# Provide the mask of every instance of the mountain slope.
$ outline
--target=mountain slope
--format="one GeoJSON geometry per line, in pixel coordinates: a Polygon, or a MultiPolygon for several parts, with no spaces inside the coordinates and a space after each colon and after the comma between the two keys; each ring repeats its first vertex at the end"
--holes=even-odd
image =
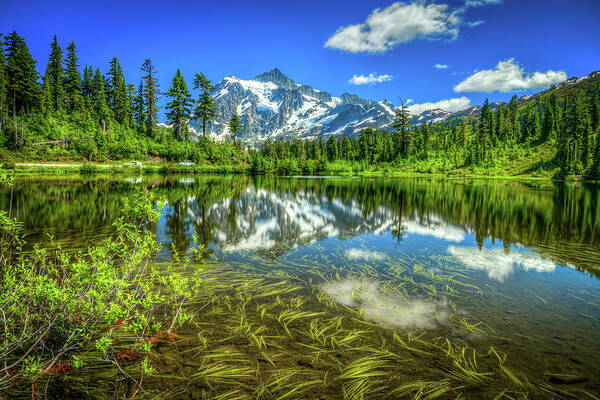
{"type": "Polygon", "coordinates": [[[346,93],[336,98],[327,92],[316,90],[309,86],[298,84],[275,68],[250,80],[244,80],[234,77],[227,77],[216,85],[212,94],[220,116],[211,127],[211,135],[224,139],[229,135],[228,122],[235,108],[240,116],[244,128],[238,135],[244,142],[253,142],[270,138],[307,138],[347,133],[351,134],[367,127],[379,128],[390,124],[394,116],[394,106],[388,101],[377,102],[346,93]]]}

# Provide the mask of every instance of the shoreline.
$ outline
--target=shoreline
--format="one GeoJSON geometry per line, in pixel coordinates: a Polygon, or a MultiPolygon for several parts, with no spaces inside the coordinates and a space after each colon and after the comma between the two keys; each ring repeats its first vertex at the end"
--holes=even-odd
{"type": "Polygon", "coordinates": [[[2,165],[3,170],[13,175],[39,174],[69,174],[86,175],[103,174],[111,172],[118,173],[128,173],[139,172],[145,174],[158,174],[165,175],[182,174],[205,175],[228,175],[235,174],[258,175],[274,175],[284,177],[300,176],[331,177],[385,178],[429,178],[455,180],[466,179],[517,180],[555,182],[565,182],[588,183],[599,182],[596,180],[586,179],[582,176],[560,180],[552,177],[544,176],[512,175],[493,175],[450,172],[446,173],[425,173],[396,170],[379,170],[365,171],[354,173],[327,171],[321,175],[313,173],[309,174],[296,173],[292,174],[256,174],[251,172],[250,166],[238,165],[209,165],[183,166],[160,163],[153,163],[140,166],[125,165],[121,163],[110,164],[54,162],[48,163],[24,162],[22,163],[14,163],[14,168],[7,168],[2,165]],[[106,171],[95,171],[97,167],[106,171]],[[87,168],[87,171],[82,171],[81,168],[87,168]]]}

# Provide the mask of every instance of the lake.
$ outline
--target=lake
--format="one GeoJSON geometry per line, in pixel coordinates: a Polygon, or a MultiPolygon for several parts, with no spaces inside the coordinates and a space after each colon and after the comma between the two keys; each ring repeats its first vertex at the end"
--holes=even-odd
{"type": "Polygon", "coordinates": [[[13,187],[0,191],[0,207],[24,223],[29,242],[47,246],[54,242],[72,251],[82,251],[113,233],[112,222],[119,217],[120,199],[145,187],[167,200],[159,221],[150,227],[163,247],[155,262],[166,263],[181,259],[191,246],[206,245],[211,257],[195,267],[204,269],[205,298],[198,300],[201,318],[178,332],[181,339],[157,349],[155,377],[149,379],[149,391],[156,390],[168,398],[403,398],[562,398],[600,396],[600,187],[591,185],[556,185],[543,181],[427,179],[213,176],[67,177],[18,177],[13,187]]]}

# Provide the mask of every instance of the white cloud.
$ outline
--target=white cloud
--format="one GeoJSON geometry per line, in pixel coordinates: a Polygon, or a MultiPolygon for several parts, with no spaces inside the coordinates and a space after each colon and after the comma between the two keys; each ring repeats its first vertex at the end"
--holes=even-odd
{"type": "Polygon", "coordinates": [[[434,68],[439,69],[447,69],[450,67],[446,64],[439,64],[439,63],[434,65],[434,68]]]}
{"type": "Polygon", "coordinates": [[[471,28],[476,27],[486,22],[482,20],[477,20],[479,21],[473,21],[467,22],[467,25],[471,28]]]}
{"type": "Polygon", "coordinates": [[[488,5],[495,5],[500,4],[504,1],[502,0],[466,0],[465,2],[465,6],[466,8],[475,7],[480,7],[488,5]]]}
{"type": "Polygon", "coordinates": [[[325,47],[338,49],[355,53],[360,52],[385,52],[395,47],[401,43],[408,42],[418,38],[437,38],[444,37],[455,38],[458,34],[460,24],[462,20],[462,10],[451,11],[448,5],[442,4],[427,4],[421,0],[408,4],[397,2],[383,9],[377,8],[368,16],[365,22],[339,28],[325,43],[325,47]]]}
{"type": "Polygon", "coordinates": [[[461,247],[449,246],[447,251],[467,267],[472,269],[485,270],[490,279],[502,282],[511,274],[515,267],[519,267],[526,271],[532,270],[539,272],[554,272],[556,264],[550,260],[542,258],[538,253],[526,251],[512,251],[506,254],[503,249],[484,249],[480,250],[475,247],[461,247]]]}
{"type": "Polygon", "coordinates": [[[364,85],[368,84],[370,85],[383,82],[389,81],[393,79],[393,76],[385,74],[383,75],[376,75],[372,73],[367,76],[363,75],[354,75],[348,82],[354,85],[364,85]]]}
{"type": "Polygon", "coordinates": [[[454,87],[454,92],[491,92],[496,91],[505,92],[509,92],[517,90],[536,89],[542,89],[563,81],[567,79],[567,74],[563,71],[557,71],[549,70],[545,72],[535,72],[529,75],[525,74],[523,68],[518,65],[512,57],[504,61],[500,61],[494,69],[484,70],[476,72],[454,87]]]}
{"type": "Polygon", "coordinates": [[[405,104],[407,105],[413,102],[413,99],[410,99],[410,98],[406,100],[405,104]]]}
{"type": "Polygon", "coordinates": [[[408,107],[409,112],[413,114],[418,115],[426,111],[435,109],[439,109],[450,112],[455,112],[463,110],[470,106],[470,99],[464,96],[458,98],[453,98],[449,99],[441,100],[437,102],[431,102],[418,104],[414,104],[408,107]]]}

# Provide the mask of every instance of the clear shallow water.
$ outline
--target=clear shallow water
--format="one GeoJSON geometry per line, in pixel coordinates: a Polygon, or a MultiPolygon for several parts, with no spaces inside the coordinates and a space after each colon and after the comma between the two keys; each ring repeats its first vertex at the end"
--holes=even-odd
{"type": "MultiPolygon", "coordinates": [[[[66,246],[79,250],[112,233],[110,224],[119,214],[119,199],[145,185],[166,198],[168,203],[153,229],[164,248],[157,261],[169,261],[174,253],[183,254],[193,243],[193,235],[210,248],[213,257],[208,266],[234,271],[238,282],[266,277],[275,271],[291,281],[308,282],[305,289],[298,289],[307,303],[315,302],[314,310],[324,309],[320,296],[324,295],[342,310],[353,310],[383,338],[390,332],[411,333],[436,343],[442,338],[485,354],[491,348],[508,355],[512,366],[533,382],[551,382],[584,398],[586,393],[600,393],[600,334],[600,221],[599,188],[594,186],[560,187],[548,183],[472,180],[291,178],[257,177],[150,177],[114,179],[20,178],[12,189],[0,193],[0,205],[23,222],[32,242],[46,242],[49,233],[66,246]]],[[[432,368],[431,362],[422,361],[421,369],[432,368]]],[[[258,308],[270,298],[255,301],[258,308]]]]}

